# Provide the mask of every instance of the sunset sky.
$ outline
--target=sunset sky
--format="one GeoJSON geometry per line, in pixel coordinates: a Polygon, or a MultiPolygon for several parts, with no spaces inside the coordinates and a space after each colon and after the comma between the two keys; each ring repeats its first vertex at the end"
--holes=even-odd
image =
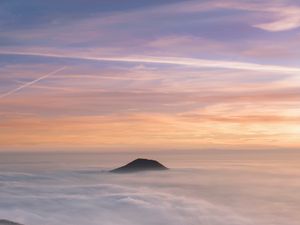
{"type": "Polygon", "coordinates": [[[300,0],[198,0],[194,1],[152,0],[53,0],[49,1],[33,0],[0,0],[0,151],[25,150],[47,151],[52,150],[152,150],[251,149],[296,149],[300,146],[300,0]]]}

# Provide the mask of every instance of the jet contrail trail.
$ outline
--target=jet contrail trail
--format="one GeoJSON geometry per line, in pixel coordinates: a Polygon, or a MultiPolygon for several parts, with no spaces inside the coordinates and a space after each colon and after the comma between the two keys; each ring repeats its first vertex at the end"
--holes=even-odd
{"type": "Polygon", "coordinates": [[[16,88],[5,93],[1,95],[0,94],[0,98],[3,98],[15,93],[19,91],[36,83],[44,79],[61,71],[65,69],[67,67],[63,67],[61,68],[60,68],[47,74],[40,77],[32,81],[26,83],[16,88]]]}
{"type": "Polygon", "coordinates": [[[144,56],[140,56],[132,57],[134,56],[122,57],[101,57],[81,55],[67,54],[44,53],[32,52],[20,52],[4,51],[0,51],[0,54],[16,55],[33,56],[48,57],[55,58],[76,59],[94,61],[107,61],[116,62],[139,63],[146,63],[167,64],[172,65],[187,66],[197,68],[217,68],[239,70],[244,70],[262,72],[269,72],[284,73],[289,74],[300,73],[300,67],[293,67],[273,65],[251,63],[235,61],[210,60],[204,59],[195,58],[173,57],[162,57],[144,56]]]}

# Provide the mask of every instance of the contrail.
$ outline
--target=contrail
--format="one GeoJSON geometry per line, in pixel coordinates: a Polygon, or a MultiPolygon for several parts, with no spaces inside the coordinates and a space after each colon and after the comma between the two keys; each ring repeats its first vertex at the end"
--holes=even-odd
{"type": "Polygon", "coordinates": [[[18,52],[4,51],[0,51],[0,54],[16,55],[33,56],[48,57],[55,58],[76,59],[94,61],[107,61],[116,62],[139,63],[149,63],[164,64],[184,66],[192,67],[197,68],[219,68],[223,69],[244,70],[262,72],[269,72],[282,73],[289,74],[300,73],[300,67],[293,67],[263,64],[250,63],[237,61],[208,60],[206,59],[193,58],[175,57],[162,57],[144,56],[140,56],[132,57],[134,56],[122,57],[100,57],[80,55],[43,53],[33,52],[18,52]]]}
{"type": "Polygon", "coordinates": [[[44,79],[61,71],[65,69],[67,67],[63,67],[61,68],[60,68],[47,74],[40,77],[32,81],[26,83],[16,88],[5,93],[1,95],[0,94],[0,98],[3,98],[15,93],[19,91],[36,83],[44,79]]]}

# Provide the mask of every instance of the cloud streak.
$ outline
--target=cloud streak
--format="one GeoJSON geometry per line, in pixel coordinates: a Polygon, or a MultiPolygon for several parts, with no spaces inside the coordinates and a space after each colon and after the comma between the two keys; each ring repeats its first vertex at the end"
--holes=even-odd
{"type": "Polygon", "coordinates": [[[32,81],[26,83],[20,86],[5,93],[1,95],[0,94],[0,99],[3,98],[7,97],[19,91],[32,85],[36,83],[53,75],[57,74],[57,73],[62,71],[66,69],[66,67],[61,67],[63,68],[60,68],[40,77],[32,81]]]}
{"type": "Polygon", "coordinates": [[[163,64],[185,66],[197,68],[214,68],[238,70],[243,70],[263,72],[268,72],[283,73],[292,74],[300,72],[300,67],[292,67],[272,65],[268,65],[251,63],[235,61],[211,60],[201,59],[195,58],[173,57],[140,56],[116,57],[108,57],[86,56],[66,54],[45,53],[29,52],[20,52],[0,51],[0,54],[5,55],[11,55],[34,56],[70,59],[76,59],[94,61],[122,62],[133,63],[144,63],[163,64]]]}

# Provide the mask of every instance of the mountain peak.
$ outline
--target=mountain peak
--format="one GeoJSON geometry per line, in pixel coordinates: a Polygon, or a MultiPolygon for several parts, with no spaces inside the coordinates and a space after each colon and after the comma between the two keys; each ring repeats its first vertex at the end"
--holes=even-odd
{"type": "Polygon", "coordinates": [[[157,161],[155,160],[146,159],[142,158],[138,158],[127,164],[123,166],[116,169],[110,171],[110,172],[119,173],[142,172],[140,171],[162,170],[166,170],[169,169],[157,161]]]}

